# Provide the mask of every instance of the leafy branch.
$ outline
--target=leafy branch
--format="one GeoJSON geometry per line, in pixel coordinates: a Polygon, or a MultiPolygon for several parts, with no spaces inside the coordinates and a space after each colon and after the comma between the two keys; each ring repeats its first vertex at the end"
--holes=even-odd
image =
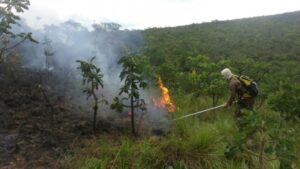
{"type": "Polygon", "coordinates": [[[75,61],[77,62],[81,65],[77,68],[81,70],[83,79],[83,85],[86,85],[85,89],[82,91],[87,95],[87,99],[92,96],[94,100],[93,110],[94,110],[93,127],[94,133],[96,129],[96,122],[98,107],[98,103],[103,103],[107,104],[109,103],[105,100],[103,95],[101,95],[102,99],[99,99],[99,98],[96,93],[98,89],[103,88],[103,74],[101,74],[101,69],[94,65],[93,62],[94,61],[96,57],[92,57],[90,61],[88,62],[79,60],[75,61]]]}

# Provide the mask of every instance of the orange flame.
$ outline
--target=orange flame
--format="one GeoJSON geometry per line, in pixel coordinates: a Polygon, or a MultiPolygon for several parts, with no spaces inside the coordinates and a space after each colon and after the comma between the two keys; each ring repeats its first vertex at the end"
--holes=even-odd
{"type": "Polygon", "coordinates": [[[159,107],[163,108],[167,107],[168,111],[169,112],[173,112],[175,111],[175,107],[173,103],[169,94],[169,90],[165,87],[160,77],[158,75],[158,82],[162,95],[162,97],[158,100],[153,99],[154,105],[157,107],[159,107]]]}

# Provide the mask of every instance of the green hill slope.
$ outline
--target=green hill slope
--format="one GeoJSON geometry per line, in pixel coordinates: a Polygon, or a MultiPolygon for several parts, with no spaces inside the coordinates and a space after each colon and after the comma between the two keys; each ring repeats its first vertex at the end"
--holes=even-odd
{"type": "Polygon", "coordinates": [[[148,29],[143,32],[145,40],[145,53],[150,57],[152,64],[158,65],[170,60],[172,60],[183,63],[185,57],[200,54],[208,56],[211,58],[236,57],[244,56],[266,60],[271,59],[285,59],[300,60],[300,11],[295,12],[269,16],[258,17],[234,20],[224,21],[220,21],[176,27],[162,28],[154,28],[148,29]]]}

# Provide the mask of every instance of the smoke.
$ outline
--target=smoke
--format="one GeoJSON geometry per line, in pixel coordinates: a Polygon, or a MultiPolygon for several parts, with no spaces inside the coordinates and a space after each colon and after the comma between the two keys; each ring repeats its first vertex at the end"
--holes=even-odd
{"type": "MultiPolygon", "coordinates": [[[[108,101],[112,100],[113,97],[117,95],[121,84],[119,76],[122,67],[116,63],[123,54],[125,50],[136,52],[140,49],[143,44],[143,40],[140,31],[120,31],[118,27],[112,27],[117,24],[108,23],[104,24],[99,24],[98,27],[102,27],[106,29],[99,29],[89,30],[77,22],[72,20],[67,21],[56,25],[45,25],[43,29],[34,30],[28,26],[23,22],[21,27],[17,26],[13,28],[15,32],[33,32],[33,36],[35,40],[39,41],[39,44],[35,44],[30,42],[23,43],[18,49],[23,56],[23,67],[44,71],[43,70],[51,71],[49,72],[58,79],[55,84],[56,88],[62,90],[59,92],[65,92],[66,87],[78,89],[76,86],[80,86],[82,81],[81,80],[80,71],[76,68],[80,65],[75,60],[88,60],[95,56],[96,57],[95,64],[102,69],[101,71],[104,76],[104,88],[101,92],[108,101]],[[73,81],[75,83],[65,86],[67,82],[73,81]],[[46,57],[46,52],[50,56],[46,57]]],[[[81,90],[73,91],[73,96],[77,96],[82,95],[83,101],[86,98],[81,94],[81,90]]]]}
{"type": "MultiPolygon", "coordinates": [[[[51,82],[55,86],[55,90],[63,96],[68,97],[67,99],[72,101],[76,105],[81,108],[83,114],[91,115],[84,112],[92,112],[91,108],[92,100],[86,100],[86,96],[82,93],[82,78],[80,72],[77,68],[79,65],[75,60],[88,60],[96,56],[95,64],[100,67],[103,75],[104,89],[101,89],[98,94],[103,96],[111,104],[113,99],[117,95],[122,84],[119,77],[122,67],[117,62],[126,52],[124,51],[137,52],[141,49],[143,42],[141,31],[119,30],[120,25],[114,23],[96,24],[93,25],[94,30],[89,30],[77,22],[71,20],[55,25],[45,25],[43,29],[34,30],[24,23],[19,27],[14,27],[14,32],[33,32],[33,36],[35,40],[39,41],[39,45],[29,42],[24,43],[18,48],[23,57],[23,66],[32,69],[49,72],[57,79],[51,82]],[[47,59],[46,55],[49,55],[47,59]]],[[[168,128],[167,117],[166,118],[167,111],[164,109],[156,108],[151,101],[149,91],[141,91],[141,97],[145,100],[147,107],[147,113],[140,110],[136,110],[137,117],[143,117],[144,127],[163,128],[168,128]]],[[[109,105],[100,105],[99,115],[104,118],[110,118],[118,114],[109,108],[109,105]]],[[[130,111],[125,109],[123,116],[129,112],[130,111]]]]}

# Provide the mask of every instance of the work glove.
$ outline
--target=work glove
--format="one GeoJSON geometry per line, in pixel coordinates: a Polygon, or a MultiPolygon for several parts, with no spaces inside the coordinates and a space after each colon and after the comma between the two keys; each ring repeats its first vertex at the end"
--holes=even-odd
{"type": "Polygon", "coordinates": [[[227,101],[224,105],[224,108],[228,108],[230,106],[227,101]]]}

